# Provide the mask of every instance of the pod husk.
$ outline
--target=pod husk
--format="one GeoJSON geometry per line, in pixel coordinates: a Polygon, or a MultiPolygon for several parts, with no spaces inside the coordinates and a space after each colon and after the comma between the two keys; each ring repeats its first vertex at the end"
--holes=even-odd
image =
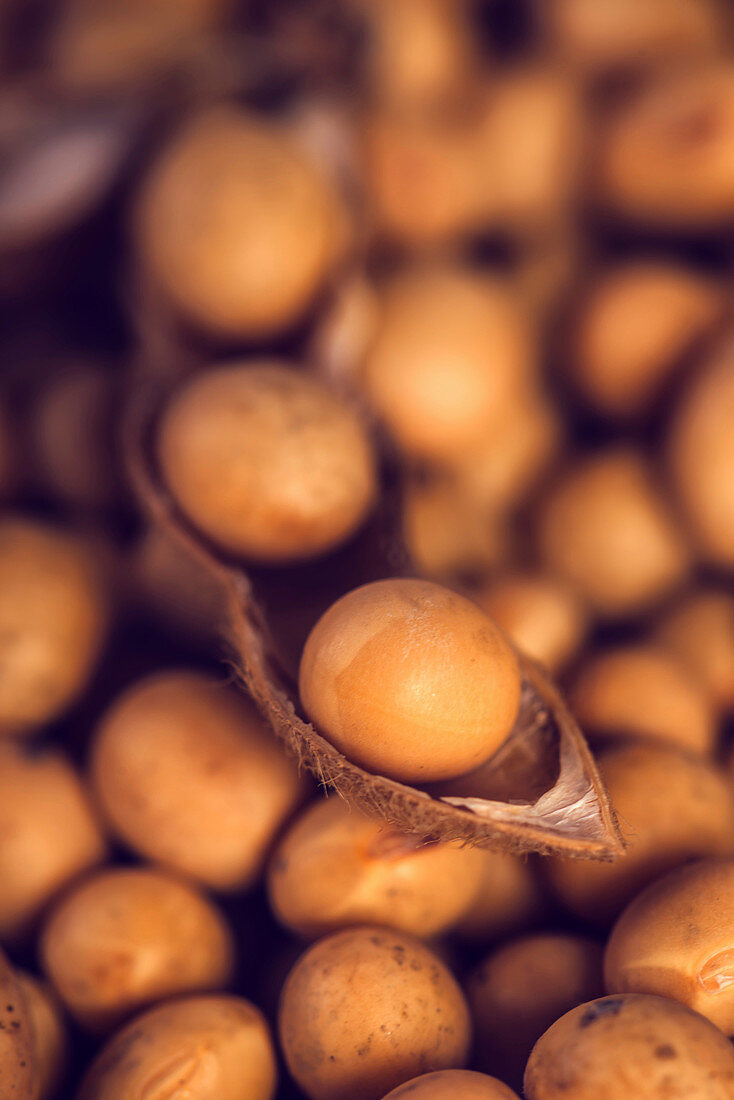
{"type": "Polygon", "coordinates": [[[141,107],[129,98],[107,102],[44,96],[38,88],[34,94],[31,87],[22,93],[6,92],[0,103],[0,158],[4,166],[0,184],[0,253],[9,253],[13,258],[20,252],[49,245],[87,218],[109,193],[117,182],[139,138],[143,122],[141,107]]]}
{"type": "Polygon", "coordinates": [[[186,521],[161,479],[154,456],[153,443],[158,413],[176,382],[169,377],[141,381],[125,425],[125,449],[133,488],[147,516],[199,562],[222,586],[228,613],[227,633],[232,667],[279,738],[321,784],[406,833],[431,841],[452,840],[482,847],[612,861],[625,850],[611,804],[583,734],[547,674],[524,654],[518,652],[523,682],[520,713],[508,741],[479,772],[440,787],[422,790],[363,770],[336,749],[299,713],[295,675],[302,640],[320,613],[343,592],[370,579],[411,571],[396,534],[394,495],[387,489],[374,519],[352,544],[321,564],[265,570],[258,566],[247,569],[212,545],[186,521]],[[295,633],[298,644],[292,653],[278,641],[278,609],[293,603],[296,595],[308,595],[310,621],[295,624],[286,617],[280,633],[289,637],[295,633]]]}

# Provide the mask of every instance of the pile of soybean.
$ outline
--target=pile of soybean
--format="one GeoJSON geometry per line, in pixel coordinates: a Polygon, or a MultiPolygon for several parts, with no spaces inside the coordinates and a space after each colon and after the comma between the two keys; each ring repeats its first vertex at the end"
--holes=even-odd
{"type": "Polygon", "coordinates": [[[734,1100],[734,285],[734,14],[724,0],[6,0],[0,3],[0,739],[0,1100],[734,1100]],[[528,658],[559,686],[593,754],[574,795],[551,713],[527,722],[528,658]],[[310,756],[242,684],[243,646],[283,704],[329,749],[310,756]],[[504,847],[467,844],[461,827],[474,811],[516,829],[504,847]],[[587,798],[606,808],[616,859],[581,859],[596,827],[587,798]],[[432,807],[460,794],[454,833],[426,828],[432,807]],[[357,799],[339,781],[341,762],[362,776],[357,799]],[[232,631],[237,599],[257,647],[232,631]],[[404,798],[427,808],[415,830],[404,798]]]}

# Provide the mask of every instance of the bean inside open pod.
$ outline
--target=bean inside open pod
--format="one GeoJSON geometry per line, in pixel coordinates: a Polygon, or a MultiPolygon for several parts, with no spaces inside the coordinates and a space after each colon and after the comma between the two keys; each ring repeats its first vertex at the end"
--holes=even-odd
{"type": "Polygon", "coordinates": [[[230,621],[229,638],[234,668],[278,736],[323,785],[407,833],[430,840],[458,840],[478,846],[561,854],[572,857],[612,860],[622,853],[624,847],[610,802],[583,734],[545,671],[518,651],[522,683],[519,712],[508,738],[489,760],[467,775],[422,788],[366,771],[340,752],[307,721],[297,697],[294,660],[314,622],[335,599],[357,585],[396,574],[410,576],[413,571],[397,532],[395,501],[397,479],[384,470],[384,488],[373,516],[346,546],[319,559],[294,566],[265,567],[229,557],[191,526],[166,486],[153,456],[158,417],[175,385],[162,375],[142,381],[127,423],[126,442],[132,483],[147,514],[216,578],[226,595],[230,621]],[[294,593],[307,594],[307,606],[296,622],[292,610],[294,593]]]}

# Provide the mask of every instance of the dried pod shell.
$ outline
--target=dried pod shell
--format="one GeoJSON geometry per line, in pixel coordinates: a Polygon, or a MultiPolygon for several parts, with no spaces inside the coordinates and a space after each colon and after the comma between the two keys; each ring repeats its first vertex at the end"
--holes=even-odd
{"type": "MultiPolygon", "coordinates": [[[[267,579],[260,570],[250,576],[210,548],[189,528],[162,484],[151,458],[150,436],[161,397],[158,386],[140,387],[138,403],[128,419],[127,446],[132,484],[150,519],[164,528],[221,583],[228,600],[236,669],[276,734],[321,783],[332,788],[367,812],[381,817],[404,832],[436,840],[461,840],[475,845],[521,851],[535,850],[609,861],[622,853],[624,847],[612,808],[583,735],[550,680],[530,659],[518,653],[522,677],[520,712],[515,727],[494,760],[496,797],[464,797],[460,791],[437,795],[365,771],[343,755],[299,715],[291,686],[282,669],[271,633],[254,597],[260,584],[266,589],[267,579]],[[520,790],[505,795],[505,771],[520,790]]],[[[388,546],[382,575],[395,571],[395,550],[388,546]]],[[[395,540],[395,532],[386,530],[378,536],[381,549],[395,540]]],[[[279,572],[277,586],[282,596],[289,575],[279,572]]],[[[329,577],[336,571],[331,558],[324,568],[329,577]]],[[[369,566],[374,577],[375,555],[369,552],[369,566]]],[[[310,572],[309,583],[315,583],[316,573],[310,572]]]]}
{"type": "Polygon", "coordinates": [[[133,549],[130,563],[135,597],[140,607],[153,616],[171,634],[194,644],[201,643],[208,645],[218,636],[224,616],[221,591],[216,582],[179,545],[161,530],[150,526],[133,549]]]}
{"type": "Polygon", "coordinates": [[[29,248],[53,239],[72,227],[93,211],[112,187],[134,143],[136,122],[129,108],[116,104],[41,104],[6,100],[2,104],[3,116],[0,128],[0,154],[3,159],[3,173],[0,188],[0,251],[29,248]]]}
{"type": "Polygon", "coordinates": [[[630,847],[614,865],[584,864],[556,858],[545,861],[544,870],[550,885],[565,909],[577,918],[600,928],[607,928],[637,893],[665,872],[694,858],[734,856],[734,801],[724,770],[706,759],[692,755],[675,746],[640,740],[611,746],[598,756],[599,767],[609,791],[630,847]]]}

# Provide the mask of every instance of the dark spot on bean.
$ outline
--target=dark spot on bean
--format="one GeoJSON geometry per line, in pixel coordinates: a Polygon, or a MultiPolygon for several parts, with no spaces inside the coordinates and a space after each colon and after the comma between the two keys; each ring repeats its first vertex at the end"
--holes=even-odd
{"type": "Polygon", "coordinates": [[[660,1044],[655,1050],[655,1057],[661,1060],[669,1060],[674,1059],[677,1055],[676,1050],[669,1044],[660,1044]]]}
{"type": "Polygon", "coordinates": [[[608,997],[590,1005],[585,1011],[582,1016],[579,1023],[579,1028],[585,1028],[589,1026],[597,1020],[605,1016],[616,1016],[621,1012],[624,1002],[622,998],[616,997],[608,997]]]}

